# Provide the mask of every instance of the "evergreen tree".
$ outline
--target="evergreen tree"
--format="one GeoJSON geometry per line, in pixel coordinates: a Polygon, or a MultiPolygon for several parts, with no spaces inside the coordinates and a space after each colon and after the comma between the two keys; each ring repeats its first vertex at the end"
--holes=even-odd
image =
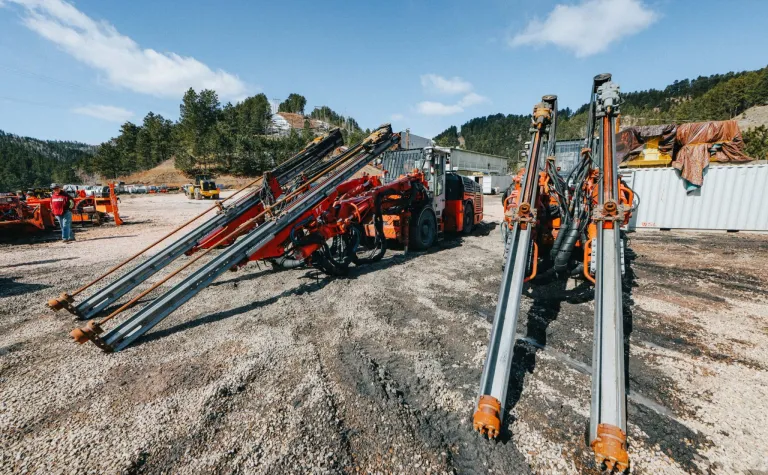
{"type": "Polygon", "coordinates": [[[434,137],[434,141],[437,145],[447,147],[459,147],[459,136],[458,131],[456,126],[451,126],[441,133],[434,137]]]}
{"type": "Polygon", "coordinates": [[[743,137],[745,144],[745,152],[748,156],[758,160],[768,160],[768,128],[762,125],[753,129],[743,133],[743,137]]]}
{"type": "Polygon", "coordinates": [[[304,112],[306,104],[306,98],[300,94],[291,93],[286,100],[279,104],[278,108],[278,112],[296,113],[304,115],[304,112]]]}

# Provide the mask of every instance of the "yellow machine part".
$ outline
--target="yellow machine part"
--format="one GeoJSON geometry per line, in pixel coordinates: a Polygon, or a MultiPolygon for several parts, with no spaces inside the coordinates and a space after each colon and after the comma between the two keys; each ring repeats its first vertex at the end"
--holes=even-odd
{"type": "Polygon", "coordinates": [[[653,167],[666,167],[672,162],[672,158],[669,154],[663,153],[659,150],[659,137],[655,137],[648,140],[644,145],[642,152],[635,158],[621,165],[624,167],[642,168],[653,167]]]}

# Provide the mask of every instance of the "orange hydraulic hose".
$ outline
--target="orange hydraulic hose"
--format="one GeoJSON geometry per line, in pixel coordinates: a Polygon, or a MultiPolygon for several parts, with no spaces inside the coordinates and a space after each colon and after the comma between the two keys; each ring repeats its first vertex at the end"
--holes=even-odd
{"type": "Polygon", "coordinates": [[[217,204],[207,209],[173,230],[158,240],[143,249],[126,260],[115,266],[99,277],[73,292],[70,296],[73,297],[77,295],[122,267],[158,244],[176,233],[180,230],[209,212],[219,207],[220,204],[234,197],[244,190],[251,187],[261,180],[263,180],[263,176],[258,178],[237,191],[229,197],[217,202],[217,204]]]}
{"type": "MultiPolygon", "coordinates": [[[[266,207],[262,212],[240,225],[231,232],[216,241],[212,246],[196,256],[196,257],[183,266],[150,287],[110,314],[99,321],[99,326],[110,320],[130,307],[142,298],[167,281],[216,248],[217,244],[232,237],[236,237],[239,230],[253,223],[258,219],[271,211],[271,209],[291,199],[309,189],[309,185],[316,181],[328,172],[345,164],[349,159],[342,162],[327,167],[322,173],[318,173],[314,178],[306,182],[296,190],[270,206],[266,207]]],[[[357,153],[350,155],[351,158],[357,153]]]]}

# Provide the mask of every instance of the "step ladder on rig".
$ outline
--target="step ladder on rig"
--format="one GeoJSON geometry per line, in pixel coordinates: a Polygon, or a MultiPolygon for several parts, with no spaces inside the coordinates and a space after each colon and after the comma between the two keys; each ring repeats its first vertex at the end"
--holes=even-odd
{"type": "Polygon", "coordinates": [[[321,163],[311,176],[307,175],[295,189],[281,196],[258,213],[227,234],[220,235],[218,240],[186,264],[150,287],[100,321],[93,320],[83,327],[70,332],[77,343],[84,343],[90,340],[105,351],[120,351],[156,325],[175,310],[197,294],[222,274],[247,262],[249,258],[271,243],[277,235],[296,225],[298,220],[310,212],[327,197],[335,193],[337,188],[379,155],[399,142],[399,134],[393,134],[389,124],[385,124],[343,154],[321,163]],[[194,265],[221,242],[233,242],[221,252],[202,264],[168,290],[109,331],[104,333],[102,325],[132,306],[140,299],[182,271],[194,265]]]}
{"type": "Polygon", "coordinates": [[[473,423],[475,429],[493,439],[501,432],[524,282],[536,276],[539,254],[537,234],[544,231],[543,218],[542,207],[558,202],[560,225],[552,250],[555,277],[567,277],[576,266],[571,253],[578,243],[583,253],[583,277],[595,285],[595,301],[591,406],[589,440],[598,466],[604,466],[610,471],[624,472],[628,467],[623,315],[622,277],[624,273],[622,223],[626,224],[631,216],[634,193],[620,180],[616,158],[615,136],[620,103],[619,86],[611,81],[611,74],[600,74],[593,79],[587,133],[580,163],[566,180],[553,176],[549,167],[554,158],[557,102],[555,96],[547,96],[534,108],[530,152],[517,196],[509,198],[511,205],[505,204],[505,265],[473,423]],[[547,164],[542,166],[545,147],[547,164]]]}
{"type": "Polygon", "coordinates": [[[303,176],[311,176],[317,173],[322,159],[344,142],[339,129],[333,129],[329,134],[319,137],[293,157],[266,174],[242,188],[230,197],[217,203],[186,222],[157,241],[111,269],[100,277],[69,294],[65,293],[49,301],[48,306],[56,311],[65,309],[82,320],[87,320],[95,317],[126,294],[158,272],[165,268],[183,255],[193,252],[199,246],[234,223],[249,219],[273,199],[280,195],[282,189],[303,176]],[[108,276],[132,262],[148,251],[194,222],[205,216],[210,216],[210,211],[218,211],[211,219],[203,222],[173,243],[131,269],[115,280],[99,289],[75,305],[74,297],[101,282],[108,276]],[[248,191],[235,201],[231,200],[244,191],[248,191]],[[231,204],[223,206],[229,200],[231,204]]]}

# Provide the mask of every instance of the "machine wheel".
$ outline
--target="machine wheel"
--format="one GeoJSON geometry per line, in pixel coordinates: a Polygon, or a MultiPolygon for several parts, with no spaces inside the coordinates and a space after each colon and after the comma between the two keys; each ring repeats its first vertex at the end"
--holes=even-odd
{"type": "Polygon", "coordinates": [[[409,233],[409,247],[415,250],[425,250],[433,245],[437,236],[437,225],[434,213],[430,207],[425,207],[415,213],[411,218],[409,233]]]}
{"type": "Polygon", "coordinates": [[[474,216],[473,207],[471,202],[464,202],[463,219],[463,226],[462,233],[465,235],[470,235],[474,227],[474,216]]]}
{"type": "Polygon", "coordinates": [[[386,240],[383,235],[379,235],[372,237],[367,236],[364,228],[360,225],[356,225],[350,228],[350,231],[357,236],[357,244],[352,254],[352,262],[356,265],[361,265],[380,261],[386,252],[386,240]]]}
{"type": "Polygon", "coordinates": [[[312,265],[327,274],[333,276],[342,276],[347,275],[349,266],[353,259],[354,252],[357,245],[357,235],[345,234],[337,236],[326,242],[324,247],[316,251],[312,256],[312,265]]]}

